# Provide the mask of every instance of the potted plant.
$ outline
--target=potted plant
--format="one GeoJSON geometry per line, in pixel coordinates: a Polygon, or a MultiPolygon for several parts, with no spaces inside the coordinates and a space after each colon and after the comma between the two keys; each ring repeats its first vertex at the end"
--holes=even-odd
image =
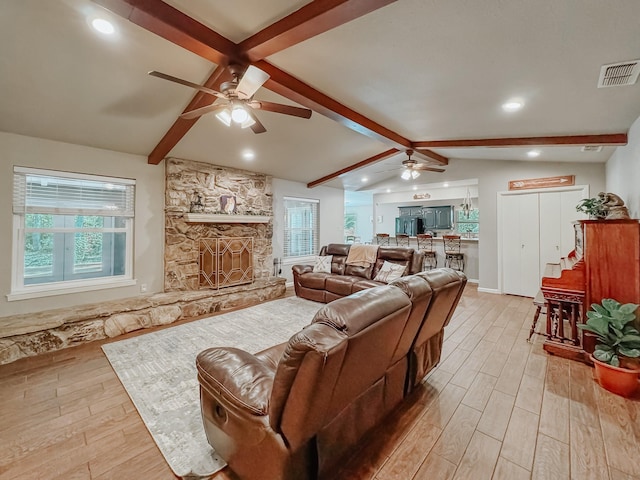
{"type": "Polygon", "coordinates": [[[603,299],[601,304],[592,304],[592,309],[587,314],[588,319],[586,323],[577,326],[581,329],[592,333],[597,337],[598,342],[592,355],[596,377],[600,385],[611,392],[624,396],[632,396],[638,387],[638,377],[640,373],[640,332],[635,324],[637,304],[628,303],[623,305],[613,299],[603,299]]]}
{"type": "Polygon", "coordinates": [[[589,218],[596,219],[603,219],[607,216],[607,211],[602,198],[598,197],[591,198],[583,199],[576,205],[576,211],[588,214],[589,218]]]}

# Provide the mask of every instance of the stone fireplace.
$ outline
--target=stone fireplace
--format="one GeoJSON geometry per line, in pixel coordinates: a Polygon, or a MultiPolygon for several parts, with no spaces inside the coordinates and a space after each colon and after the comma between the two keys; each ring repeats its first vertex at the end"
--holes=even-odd
{"type": "Polygon", "coordinates": [[[268,279],[272,271],[272,204],[271,177],[262,174],[212,165],[205,163],[176,159],[166,159],[165,212],[165,248],[164,257],[165,271],[164,286],[166,292],[206,288],[215,289],[250,283],[262,279],[268,279]]]}

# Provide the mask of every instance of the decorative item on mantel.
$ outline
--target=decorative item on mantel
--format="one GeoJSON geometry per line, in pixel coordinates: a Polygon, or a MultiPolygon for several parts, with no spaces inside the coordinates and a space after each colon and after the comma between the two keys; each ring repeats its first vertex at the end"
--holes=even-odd
{"type": "Polygon", "coordinates": [[[229,214],[236,214],[236,197],[232,195],[220,195],[220,201],[221,209],[224,213],[229,214]]]}
{"type": "Polygon", "coordinates": [[[204,211],[205,206],[202,202],[202,196],[198,194],[197,193],[197,197],[196,201],[192,201],[190,204],[190,208],[189,212],[192,213],[203,213],[204,211]]]}

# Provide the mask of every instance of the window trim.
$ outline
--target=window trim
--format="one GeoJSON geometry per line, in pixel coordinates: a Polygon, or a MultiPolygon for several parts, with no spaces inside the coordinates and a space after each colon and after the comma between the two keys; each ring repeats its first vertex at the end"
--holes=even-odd
{"type": "MultiPolygon", "coordinates": [[[[11,291],[6,295],[7,301],[21,300],[67,294],[131,286],[136,285],[137,281],[133,277],[135,211],[132,216],[125,216],[126,233],[125,254],[125,270],[123,275],[69,280],[65,281],[24,285],[24,267],[26,224],[26,213],[13,213],[12,232],[11,291]]],[[[14,166],[14,175],[31,173],[39,175],[46,175],[83,180],[103,181],[135,186],[135,180],[84,174],[20,167],[14,166]]],[[[133,207],[135,209],[135,199],[133,207]]]]}
{"type": "Polygon", "coordinates": [[[288,196],[284,196],[283,199],[284,220],[283,225],[284,225],[283,232],[283,256],[282,258],[283,264],[289,264],[290,262],[297,263],[303,259],[313,258],[317,255],[317,250],[319,249],[320,241],[320,200],[300,197],[288,196]],[[287,210],[286,201],[293,201],[304,202],[317,205],[315,224],[317,231],[313,232],[315,243],[311,248],[315,248],[316,252],[312,252],[311,254],[297,255],[287,255],[287,251],[289,250],[288,245],[286,245],[287,239],[287,231],[289,227],[286,221],[287,210]]]}

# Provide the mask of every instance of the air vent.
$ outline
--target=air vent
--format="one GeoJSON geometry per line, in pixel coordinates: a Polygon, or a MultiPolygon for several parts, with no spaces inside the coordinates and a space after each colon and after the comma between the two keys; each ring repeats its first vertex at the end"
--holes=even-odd
{"type": "Polygon", "coordinates": [[[598,82],[598,88],[622,86],[635,84],[638,78],[640,71],[639,60],[630,60],[632,61],[621,62],[602,66],[598,82]]]}
{"type": "Polygon", "coordinates": [[[582,152],[601,152],[603,148],[603,146],[589,145],[585,145],[587,146],[583,146],[581,149],[582,152]]]}

